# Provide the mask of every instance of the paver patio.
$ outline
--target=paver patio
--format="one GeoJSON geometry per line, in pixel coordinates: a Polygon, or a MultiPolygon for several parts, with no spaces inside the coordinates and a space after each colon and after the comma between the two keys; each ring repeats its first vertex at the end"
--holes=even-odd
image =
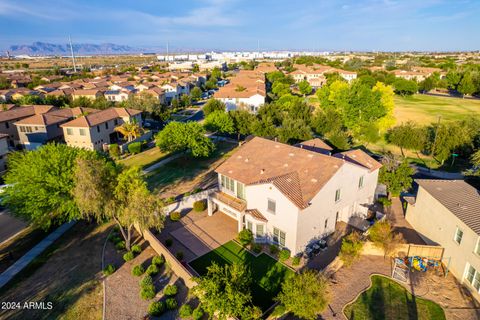
{"type": "Polygon", "coordinates": [[[180,242],[198,257],[214,249],[235,238],[238,232],[237,221],[221,212],[217,212],[211,216],[207,216],[203,218],[193,221],[171,232],[170,235],[180,242]]]}

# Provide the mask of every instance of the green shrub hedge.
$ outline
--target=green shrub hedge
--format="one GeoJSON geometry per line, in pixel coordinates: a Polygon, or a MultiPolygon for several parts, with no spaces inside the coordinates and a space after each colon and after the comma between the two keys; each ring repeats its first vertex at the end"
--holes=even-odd
{"type": "Polygon", "coordinates": [[[185,304],[181,306],[179,310],[179,317],[183,319],[188,318],[192,316],[192,308],[189,304],[185,304]]]}
{"type": "Polygon", "coordinates": [[[126,253],[123,256],[124,261],[126,261],[127,262],[132,260],[133,258],[134,260],[134,253],[130,251],[126,253]]]}
{"type": "Polygon", "coordinates": [[[108,276],[114,273],[116,269],[116,267],[112,264],[108,264],[103,270],[103,274],[106,276],[108,276]]]}
{"type": "Polygon", "coordinates": [[[194,211],[199,212],[204,211],[207,207],[206,201],[204,200],[200,200],[195,202],[194,201],[193,207],[194,211]]]}
{"type": "Polygon", "coordinates": [[[181,213],[177,211],[173,211],[175,212],[170,213],[169,217],[172,222],[174,222],[179,221],[181,217],[181,213]]]}
{"type": "Polygon", "coordinates": [[[175,296],[177,294],[178,290],[177,286],[175,285],[167,285],[164,289],[164,291],[163,291],[166,296],[175,296]]]}
{"type": "Polygon", "coordinates": [[[132,274],[135,276],[141,276],[145,271],[144,267],[141,265],[137,265],[132,268],[132,274]]]}
{"type": "Polygon", "coordinates": [[[153,302],[149,305],[148,314],[152,316],[158,316],[162,315],[165,311],[166,308],[165,303],[166,302],[160,301],[157,301],[153,302]]]}
{"type": "Polygon", "coordinates": [[[169,310],[173,310],[177,308],[178,304],[175,298],[167,298],[165,302],[166,304],[166,308],[169,310]]]}
{"type": "Polygon", "coordinates": [[[128,149],[129,153],[134,154],[140,153],[142,147],[141,142],[133,142],[128,145],[128,149]]]}

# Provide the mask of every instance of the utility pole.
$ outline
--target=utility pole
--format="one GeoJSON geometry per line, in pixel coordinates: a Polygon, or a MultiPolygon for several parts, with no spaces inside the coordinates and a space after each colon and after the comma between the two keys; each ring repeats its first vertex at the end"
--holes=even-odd
{"type": "Polygon", "coordinates": [[[77,72],[75,59],[72,43],[70,35],[69,36],[69,41],[71,53],[73,65],[74,70],[75,74],[77,72]]]}

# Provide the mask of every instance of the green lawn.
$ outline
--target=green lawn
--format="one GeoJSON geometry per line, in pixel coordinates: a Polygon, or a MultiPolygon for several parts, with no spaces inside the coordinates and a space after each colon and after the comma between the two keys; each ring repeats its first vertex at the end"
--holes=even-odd
{"type": "Polygon", "coordinates": [[[201,275],[206,274],[207,268],[214,262],[221,265],[228,264],[232,264],[235,262],[242,262],[247,265],[251,271],[253,279],[251,289],[252,293],[253,303],[258,306],[264,311],[273,304],[273,298],[277,295],[280,290],[282,282],[288,277],[293,276],[294,272],[276,260],[264,253],[256,257],[251,254],[233,241],[231,241],[191,262],[189,265],[201,275]]]}
{"type": "Polygon", "coordinates": [[[140,168],[145,168],[165,158],[170,153],[165,153],[161,151],[158,147],[155,147],[144,151],[138,154],[130,156],[126,158],[118,161],[126,166],[132,166],[136,165],[142,167],[140,168]]]}
{"type": "Polygon", "coordinates": [[[398,123],[405,122],[410,120],[424,124],[429,124],[438,121],[438,117],[441,116],[442,120],[458,120],[467,119],[471,117],[476,117],[480,116],[480,100],[465,99],[450,97],[443,97],[418,94],[410,97],[403,97],[395,95],[394,99],[395,103],[395,109],[394,113],[398,123]]]}
{"type": "Polygon", "coordinates": [[[443,309],[437,304],[429,300],[414,297],[403,287],[394,281],[382,276],[372,276],[372,287],[360,295],[355,302],[349,305],[345,309],[345,314],[348,319],[383,320],[404,320],[429,320],[433,319],[438,320],[445,320],[445,315],[443,309]]]}

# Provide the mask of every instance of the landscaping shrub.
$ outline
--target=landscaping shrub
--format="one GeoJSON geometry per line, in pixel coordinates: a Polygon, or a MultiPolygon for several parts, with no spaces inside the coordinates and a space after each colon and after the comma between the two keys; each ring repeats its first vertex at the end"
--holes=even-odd
{"type": "Polygon", "coordinates": [[[110,144],[108,150],[111,157],[116,159],[120,157],[120,149],[118,145],[119,144],[110,144]]]}
{"type": "Polygon", "coordinates": [[[142,249],[140,245],[133,245],[131,248],[131,252],[135,253],[133,254],[137,254],[141,253],[142,249]]]}
{"type": "Polygon", "coordinates": [[[159,270],[157,266],[154,264],[152,264],[147,268],[146,273],[148,275],[153,276],[157,274],[158,274],[159,270]]]}
{"type": "Polygon", "coordinates": [[[257,254],[261,252],[262,248],[262,246],[261,245],[257,243],[253,243],[251,247],[251,250],[256,253],[257,253],[257,254]]]}
{"type": "Polygon", "coordinates": [[[145,271],[143,266],[141,265],[137,265],[132,268],[132,274],[135,276],[141,276],[145,271]]]}
{"type": "Polygon", "coordinates": [[[279,260],[283,262],[284,261],[285,261],[290,258],[291,255],[289,250],[285,249],[282,249],[279,254],[279,260]]]}
{"type": "Polygon", "coordinates": [[[179,221],[181,217],[181,213],[177,211],[171,212],[169,216],[171,221],[174,222],[179,221]]]}
{"type": "Polygon", "coordinates": [[[274,308],[274,309],[271,314],[272,317],[280,317],[286,313],[286,309],[284,305],[280,304],[274,308]]]}
{"type": "Polygon", "coordinates": [[[363,247],[363,243],[361,240],[360,234],[356,232],[353,232],[343,238],[341,247],[339,255],[340,259],[344,262],[344,266],[348,267],[352,265],[355,260],[359,258],[363,247]]]}
{"type": "Polygon", "coordinates": [[[116,267],[112,264],[108,264],[103,270],[103,274],[106,276],[108,276],[114,273],[116,269],[116,267]]]}
{"type": "Polygon", "coordinates": [[[237,238],[241,245],[245,247],[246,246],[252,243],[253,239],[253,233],[248,229],[242,229],[244,230],[240,231],[237,237],[237,238]]]}
{"type": "Polygon", "coordinates": [[[382,197],[377,199],[377,202],[381,204],[385,207],[388,207],[392,205],[392,201],[389,199],[385,197],[382,197]]]}
{"type": "Polygon", "coordinates": [[[175,197],[169,197],[165,200],[165,204],[170,204],[174,202],[175,202],[175,197]]]}
{"type": "Polygon", "coordinates": [[[129,153],[134,154],[140,153],[141,151],[141,143],[139,142],[133,142],[128,145],[128,149],[129,153]]]}
{"type": "Polygon", "coordinates": [[[302,257],[296,256],[294,257],[293,257],[292,261],[292,265],[294,266],[298,266],[300,264],[301,258],[302,257]]]}
{"type": "Polygon", "coordinates": [[[141,287],[144,287],[153,285],[153,280],[151,276],[149,275],[145,275],[142,279],[139,284],[140,284],[141,287]]]}
{"type": "Polygon", "coordinates": [[[176,254],[177,259],[181,261],[183,260],[184,256],[184,255],[183,251],[178,251],[176,254]]]}
{"type": "Polygon", "coordinates": [[[153,285],[148,285],[150,286],[144,286],[141,288],[140,295],[142,299],[147,300],[153,299],[156,295],[155,288],[153,285]]]}
{"type": "Polygon", "coordinates": [[[175,296],[177,294],[178,290],[177,286],[175,285],[167,285],[164,289],[164,294],[167,296],[175,296]]]}
{"type": "Polygon", "coordinates": [[[134,259],[134,253],[130,251],[126,253],[123,256],[124,261],[128,262],[129,261],[133,259],[134,259]]]}
{"type": "Polygon", "coordinates": [[[206,201],[202,200],[194,202],[193,207],[194,211],[199,212],[204,211],[206,209],[207,205],[206,206],[206,201]]]}
{"type": "Polygon", "coordinates": [[[162,254],[161,256],[156,256],[152,258],[152,264],[153,264],[159,267],[163,265],[165,263],[165,259],[162,254]]]}
{"type": "Polygon", "coordinates": [[[192,308],[189,304],[185,304],[181,306],[179,310],[179,317],[182,318],[182,319],[191,317],[192,313],[192,308]]]}
{"type": "Polygon", "coordinates": [[[115,244],[115,248],[118,250],[124,250],[126,248],[125,241],[121,240],[123,241],[120,241],[115,244]]]}
{"type": "Polygon", "coordinates": [[[178,305],[176,299],[174,298],[168,298],[167,300],[166,298],[165,304],[166,302],[166,307],[168,310],[172,310],[176,309],[178,305]]]}
{"type": "Polygon", "coordinates": [[[166,308],[165,303],[166,302],[160,301],[154,301],[156,302],[152,302],[149,306],[148,313],[150,316],[159,316],[163,314],[166,308]]]}
{"type": "Polygon", "coordinates": [[[199,306],[193,311],[192,316],[193,320],[198,320],[202,319],[202,318],[204,314],[204,313],[203,309],[199,306]]]}
{"type": "Polygon", "coordinates": [[[173,244],[173,240],[170,238],[165,240],[165,244],[168,248],[169,247],[173,244]]]}
{"type": "Polygon", "coordinates": [[[273,244],[272,243],[269,247],[271,255],[272,254],[276,254],[280,251],[279,250],[278,246],[277,246],[273,244]]]}
{"type": "Polygon", "coordinates": [[[195,188],[192,192],[192,194],[195,194],[200,192],[203,190],[200,188],[195,188]]]}
{"type": "Polygon", "coordinates": [[[191,193],[189,192],[185,192],[187,193],[184,193],[183,197],[187,197],[191,195],[191,193]]]}

